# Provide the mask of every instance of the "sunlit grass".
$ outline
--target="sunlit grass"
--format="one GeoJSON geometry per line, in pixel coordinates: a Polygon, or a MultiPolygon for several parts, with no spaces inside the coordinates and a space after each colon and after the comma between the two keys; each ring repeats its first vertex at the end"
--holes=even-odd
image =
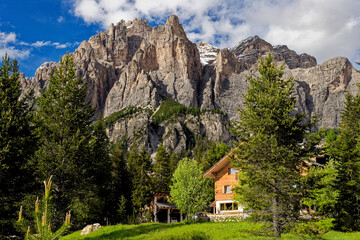
{"type": "MultiPolygon", "coordinates": [[[[194,239],[199,240],[218,239],[222,240],[233,239],[263,240],[268,239],[278,239],[272,237],[265,231],[263,229],[261,224],[257,224],[244,222],[233,222],[217,223],[211,222],[209,223],[195,223],[189,224],[183,223],[163,224],[155,223],[135,225],[119,225],[104,227],[96,231],[85,236],[80,236],[80,231],[75,232],[60,239],[63,240],[75,240],[79,239],[94,240],[104,240],[127,239],[138,240],[142,239],[165,240],[187,240],[194,239]]],[[[350,233],[344,233],[332,231],[321,236],[316,237],[288,234],[282,234],[282,239],[313,239],[334,240],[347,239],[351,240],[360,239],[360,232],[350,233]]]]}

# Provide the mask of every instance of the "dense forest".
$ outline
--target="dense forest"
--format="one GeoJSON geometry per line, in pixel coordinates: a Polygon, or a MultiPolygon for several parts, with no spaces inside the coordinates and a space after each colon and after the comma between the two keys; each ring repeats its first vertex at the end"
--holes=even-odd
{"type": "MultiPolygon", "coordinates": [[[[149,154],[146,144],[130,143],[126,135],[111,143],[106,134],[106,126],[127,114],[139,111],[135,106],[104,119],[100,116],[96,122],[92,121],[94,110],[86,101],[86,87],[77,76],[73,60],[68,54],[60,60],[60,66],[50,78],[50,86],[42,92],[41,97],[35,100],[31,93],[22,98],[18,79],[19,73],[17,61],[5,56],[2,61],[0,71],[0,196],[0,238],[24,234],[17,222],[19,210],[26,219],[32,219],[36,197],[42,197],[42,182],[51,179],[46,183],[52,187],[51,199],[45,192],[44,199],[51,202],[52,230],[59,229],[71,213],[71,230],[77,230],[90,223],[98,222],[102,224],[135,223],[152,220],[144,206],[149,205],[154,192],[169,192],[174,189],[173,182],[188,171],[200,175],[230,151],[229,144],[212,142],[201,136],[196,136],[190,148],[179,154],[168,151],[161,142],[153,159],[149,154]]],[[[239,201],[255,211],[250,220],[271,222],[276,236],[286,231],[309,231],[316,221],[328,227],[343,231],[358,231],[360,227],[359,191],[360,185],[360,94],[347,96],[340,129],[329,129],[312,132],[316,119],[304,123],[305,115],[293,114],[296,99],[292,97],[294,78],[282,80],[283,67],[277,65],[270,54],[264,59],[260,59],[258,70],[262,76],[248,79],[250,85],[245,98],[245,108],[238,110],[239,120],[233,123],[233,147],[235,155],[231,162],[241,169],[240,183],[237,189],[239,201]],[[301,174],[303,161],[317,154],[326,154],[331,160],[320,168],[310,168],[305,175],[301,174]],[[299,217],[300,210],[305,208],[316,209],[312,218],[305,221],[299,217]]],[[[186,107],[168,99],[153,117],[154,125],[175,115],[188,114],[196,115],[209,110],[186,107]]],[[[210,193],[214,190],[210,183],[204,183],[202,191],[210,193]]],[[[31,226],[37,220],[29,220],[31,226]]]]}
{"type": "MultiPolygon", "coordinates": [[[[150,202],[154,192],[169,192],[172,174],[176,169],[178,161],[184,157],[195,158],[203,170],[215,163],[231,149],[224,143],[214,143],[199,136],[194,142],[192,149],[180,154],[170,152],[160,143],[155,156],[152,160],[145,145],[130,144],[126,135],[114,142],[109,142],[105,131],[106,127],[115,118],[119,118],[119,113],[104,119],[100,116],[96,123],[92,122],[94,110],[85,102],[86,88],[75,74],[76,70],[71,57],[67,55],[60,60],[60,66],[51,77],[49,88],[43,91],[41,97],[35,100],[31,94],[20,99],[21,92],[18,80],[19,74],[17,61],[4,56],[1,67],[0,90],[1,105],[0,142],[1,184],[0,199],[2,204],[0,216],[0,238],[20,233],[16,223],[20,206],[22,206],[24,218],[32,219],[33,205],[37,197],[42,195],[42,182],[52,176],[53,188],[52,196],[53,222],[52,228],[56,229],[61,226],[67,212],[71,212],[71,229],[78,229],[89,223],[98,222],[102,224],[131,223],[138,223],[145,214],[144,206],[150,202]]],[[[175,114],[198,114],[201,110],[193,108],[188,109],[171,101],[173,108],[165,114],[157,114],[154,118],[156,122],[175,114]]],[[[135,107],[124,113],[127,114],[137,111],[135,107]]]]}

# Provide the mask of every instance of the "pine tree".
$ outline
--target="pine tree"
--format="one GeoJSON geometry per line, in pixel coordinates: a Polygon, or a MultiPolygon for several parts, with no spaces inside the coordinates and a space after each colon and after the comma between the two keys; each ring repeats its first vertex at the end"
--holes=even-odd
{"type": "Polygon", "coordinates": [[[360,196],[360,143],[359,139],[360,135],[360,95],[359,93],[355,96],[348,94],[346,97],[345,108],[341,116],[342,121],[340,127],[340,132],[331,148],[327,148],[327,153],[335,158],[339,164],[338,169],[337,188],[340,192],[338,202],[335,208],[335,212],[334,216],[335,220],[335,227],[340,230],[347,231],[356,231],[360,230],[360,208],[359,204],[360,196]]]}
{"type": "Polygon", "coordinates": [[[29,184],[33,181],[31,175],[31,170],[26,167],[26,164],[36,148],[36,142],[30,122],[32,117],[32,109],[28,102],[29,98],[20,99],[21,94],[17,61],[12,61],[6,54],[2,59],[0,70],[0,187],[0,239],[7,235],[12,235],[16,232],[12,225],[12,219],[16,218],[17,212],[17,202],[21,201],[31,188],[29,184]]]}
{"type": "Polygon", "coordinates": [[[169,187],[171,179],[170,161],[170,157],[166,149],[161,142],[158,148],[157,147],[157,152],[155,158],[155,163],[153,167],[155,187],[155,191],[158,192],[169,192],[169,187]]]}
{"type": "MultiPolygon", "coordinates": [[[[35,155],[33,161],[38,179],[48,178],[52,174],[57,180],[56,191],[54,191],[54,205],[56,209],[70,210],[74,213],[73,226],[77,227],[89,221],[98,221],[102,220],[99,214],[101,213],[103,203],[99,197],[96,182],[98,176],[102,174],[93,166],[98,166],[97,159],[99,150],[97,144],[91,144],[95,141],[101,142],[101,136],[91,135],[91,119],[93,115],[93,111],[90,105],[85,102],[86,92],[86,87],[81,79],[77,77],[72,57],[67,54],[60,61],[60,66],[50,78],[50,84],[49,88],[42,92],[42,95],[37,102],[39,109],[36,115],[37,131],[40,142],[40,146],[35,155]]],[[[57,216],[56,219],[61,219],[66,216],[57,216]]],[[[95,134],[101,133],[97,130],[95,134]]],[[[61,225],[57,221],[56,225],[61,225]]]]}
{"type": "Polygon", "coordinates": [[[128,168],[127,161],[127,139],[125,136],[113,144],[110,153],[112,165],[111,180],[112,180],[111,187],[111,191],[108,197],[107,205],[108,207],[108,211],[112,213],[110,220],[111,223],[119,223],[117,222],[125,223],[127,220],[126,216],[132,215],[131,206],[131,175],[128,168]]]}
{"type": "Polygon", "coordinates": [[[132,184],[132,204],[135,212],[141,214],[145,205],[149,204],[152,199],[153,188],[152,183],[153,181],[151,175],[151,160],[149,156],[146,151],[144,146],[139,154],[136,144],[131,147],[129,154],[128,159],[129,170],[131,174],[132,184]]]}
{"type": "Polygon", "coordinates": [[[260,58],[258,69],[260,77],[248,77],[249,86],[244,98],[244,108],[238,110],[240,119],[236,124],[234,132],[240,141],[235,152],[236,158],[233,164],[241,169],[239,185],[236,190],[239,201],[251,209],[257,210],[257,214],[266,219],[272,219],[273,227],[276,236],[280,236],[283,228],[287,221],[296,218],[299,212],[300,196],[300,167],[302,163],[302,159],[310,150],[304,142],[305,136],[313,123],[303,124],[304,115],[293,114],[296,100],[293,96],[294,79],[282,79],[284,66],[278,67],[270,52],[265,59],[260,58]]]}
{"type": "Polygon", "coordinates": [[[229,152],[229,148],[231,148],[226,144],[222,142],[221,142],[217,144],[213,143],[211,144],[210,149],[207,150],[205,155],[202,157],[201,162],[200,164],[202,169],[205,171],[215,164],[218,161],[229,152]]]}
{"type": "Polygon", "coordinates": [[[108,196],[110,195],[112,190],[111,187],[112,180],[111,175],[113,165],[112,165],[110,157],[110,143],[108,138],[106,134],[104,120],[101,114],[100,115],[97,122],[93,125],[94,127],[91,138],[90,143],[90,156],[92,160],[90,163],[88,170],[88,175],[93,176],[92,180],[95,186],[95,193],[102,204],[103,208],[101,208],[97,218],[107,219],[112,218],[113,214],[111,207],[108,196]]]}

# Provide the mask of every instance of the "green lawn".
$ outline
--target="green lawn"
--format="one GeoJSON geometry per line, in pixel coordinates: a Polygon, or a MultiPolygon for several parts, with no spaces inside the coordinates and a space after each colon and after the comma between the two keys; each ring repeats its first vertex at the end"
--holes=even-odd
{"type": "MultiPolygon", "coordinates": [[[[82,239],[87,240],[130,239],[144,239],[167,240],[187,240],[194,239],[198,240],[209,239],[260,239],[277,239],[270,237],[261,231],[261,225],[252,223],[243,222],[235,223],[231,222],[227,223],[198,223],[186,224],[182,223],[164,224],[150,223],[152,224],[128,225],[119,225],[104,227],[96,231],[85,236],[80,236],[80,231],[75,232],[60,239],[63,240],[73,240],[82,239]]],[[[288,234],[283,234],[281,239],[313,239],[336,240],[351,240],[360,239],[360,232],[350,233],[330,232],[318,238],[288,234]]]]}

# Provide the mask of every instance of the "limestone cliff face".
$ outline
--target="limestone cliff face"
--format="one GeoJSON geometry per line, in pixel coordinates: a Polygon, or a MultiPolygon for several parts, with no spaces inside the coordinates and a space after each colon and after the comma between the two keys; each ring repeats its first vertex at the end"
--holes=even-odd
{"type": "MultiPolygon", "coordinates": [[[[120,119],[108,128],[108,134],[112,142],[125,134],[135,141],[143,142],[154,151],[161,140],[167,148],[180,152],[189,147],[195,134],[200,134],[214,141],[229,141],[231,137],[229,132],[230,120],[237,119],[236,109],[243,107],[243,96],[247,88],[247,76],[257,75],[256,69],[259,53],[263,56],[271,52],[277,61],[285,63],[285,77],[295,77],[295,95],[298,101],[296,109],[300,112],[306,113],[309,118],[316,115],[320,118],[318,127],[338,127],[340,120],[340,114],[344,106],[344,100],[347,92],[355,93],[360,82],[360,76],[346,58],[336,57],[318,65],[315,58],[306,54],[299,54],[285,46],[274,46],[257,36],[247,38],[231,49],[219,49],[203,42],[195,44],[188,39],[177,17],[171,15],[164,26],[151,27],[146,21],[139,18],[129,22],[121,21],[87,40],[82,42],[72,55],[79,75],[87,86],[87,100],[96,108],[96,116],[101,112],[105,118],[127,107],[140,107],[151,109],[150,113],[155,114],[161,103],[166,99],[172,99],[188,107],[196,107],[206,109],[218,109],[223,111],[225,115],[215,113],[208,111],[200,116],[182,115],[171,121],[154,125],[149,111],[140,112],[120,119]]],[[[24,93],[34,88],[36,96],[40,96],[40,90],[49,84],[49,78],[59,63],[45,63],[38,68],[34,77],[28,80],[21,74],[20,80],[24,93]]]]}
{"type": "Polygon", "coordinates": [[[104,111],[105,117],[116,111],[127,106],[150,105],[154,107],[158,105],[162,99],[167,98],[173,99],[186,106],[198,106],[197,90],[201,74],[201,67],[199,53],[196,45],[189,41],[177,17],[173,15],[169,18],[164,26],[158,26],[152,29],[148,37],[143,39],[139,48],[125,68],[109,94],[104,111]]]}
{"type": "Polygon", "coordinates": [[[235,54],[248,70],[253,64],[257,63],[259,54],[266,55],[270,51],[274,56],[275,60],[280,61],[285,61],[286,65],[291,69],[298,68],[307,68],[315,66],[317,63],[314,57],[304,53],[299,55],[294,51],[289,49],[284,45],[279,45],[274,47],[269,43],[262,39],[257,36],[253,36],[246,39],[242,41],[236,46],[230,49],[233,54],[235,54]]]}
{"type": "Polygon", "coordinates": [[[308,117],[312,117],[317,116],[319,119],[318,128],[324,127],[331,128],[338,127],[341,119],[341,112],[344,108],[345,97],[347,93],[356,94],[358,90],[356,85],[360,84],[360,73],[356,72],[352,65],[347,58],[341,57],[335,57],[324,62],[314,67],[306,69],[295,69],[291,70],[287,69],[285,72],[285,77],[295,76],[296,85],[295,89],[298,102],[297,107],[300,112],[306,113],[308,117]]]}
{"type": "Polygon", "coordinates": [[[161,140],[167,149],[173,151],[178,154],[194,147],[196,137],[201,136],[206,138],[215,142],[229,142],[231,138],[231,135],[228,129],[230,126],[230,121],[226,115],[218,113],[205,112],[199,116],[185,115],[175,116],[159,124],[155,124],[149,111],[141,110],[140,111],[120,119],[107,128],[107,134],[109,137],[110,141],[116,141],[121,136],[127,136],[130,142],[137,142],[141,146],[146,145],[151,151],[155,152],[161,140]]]}

